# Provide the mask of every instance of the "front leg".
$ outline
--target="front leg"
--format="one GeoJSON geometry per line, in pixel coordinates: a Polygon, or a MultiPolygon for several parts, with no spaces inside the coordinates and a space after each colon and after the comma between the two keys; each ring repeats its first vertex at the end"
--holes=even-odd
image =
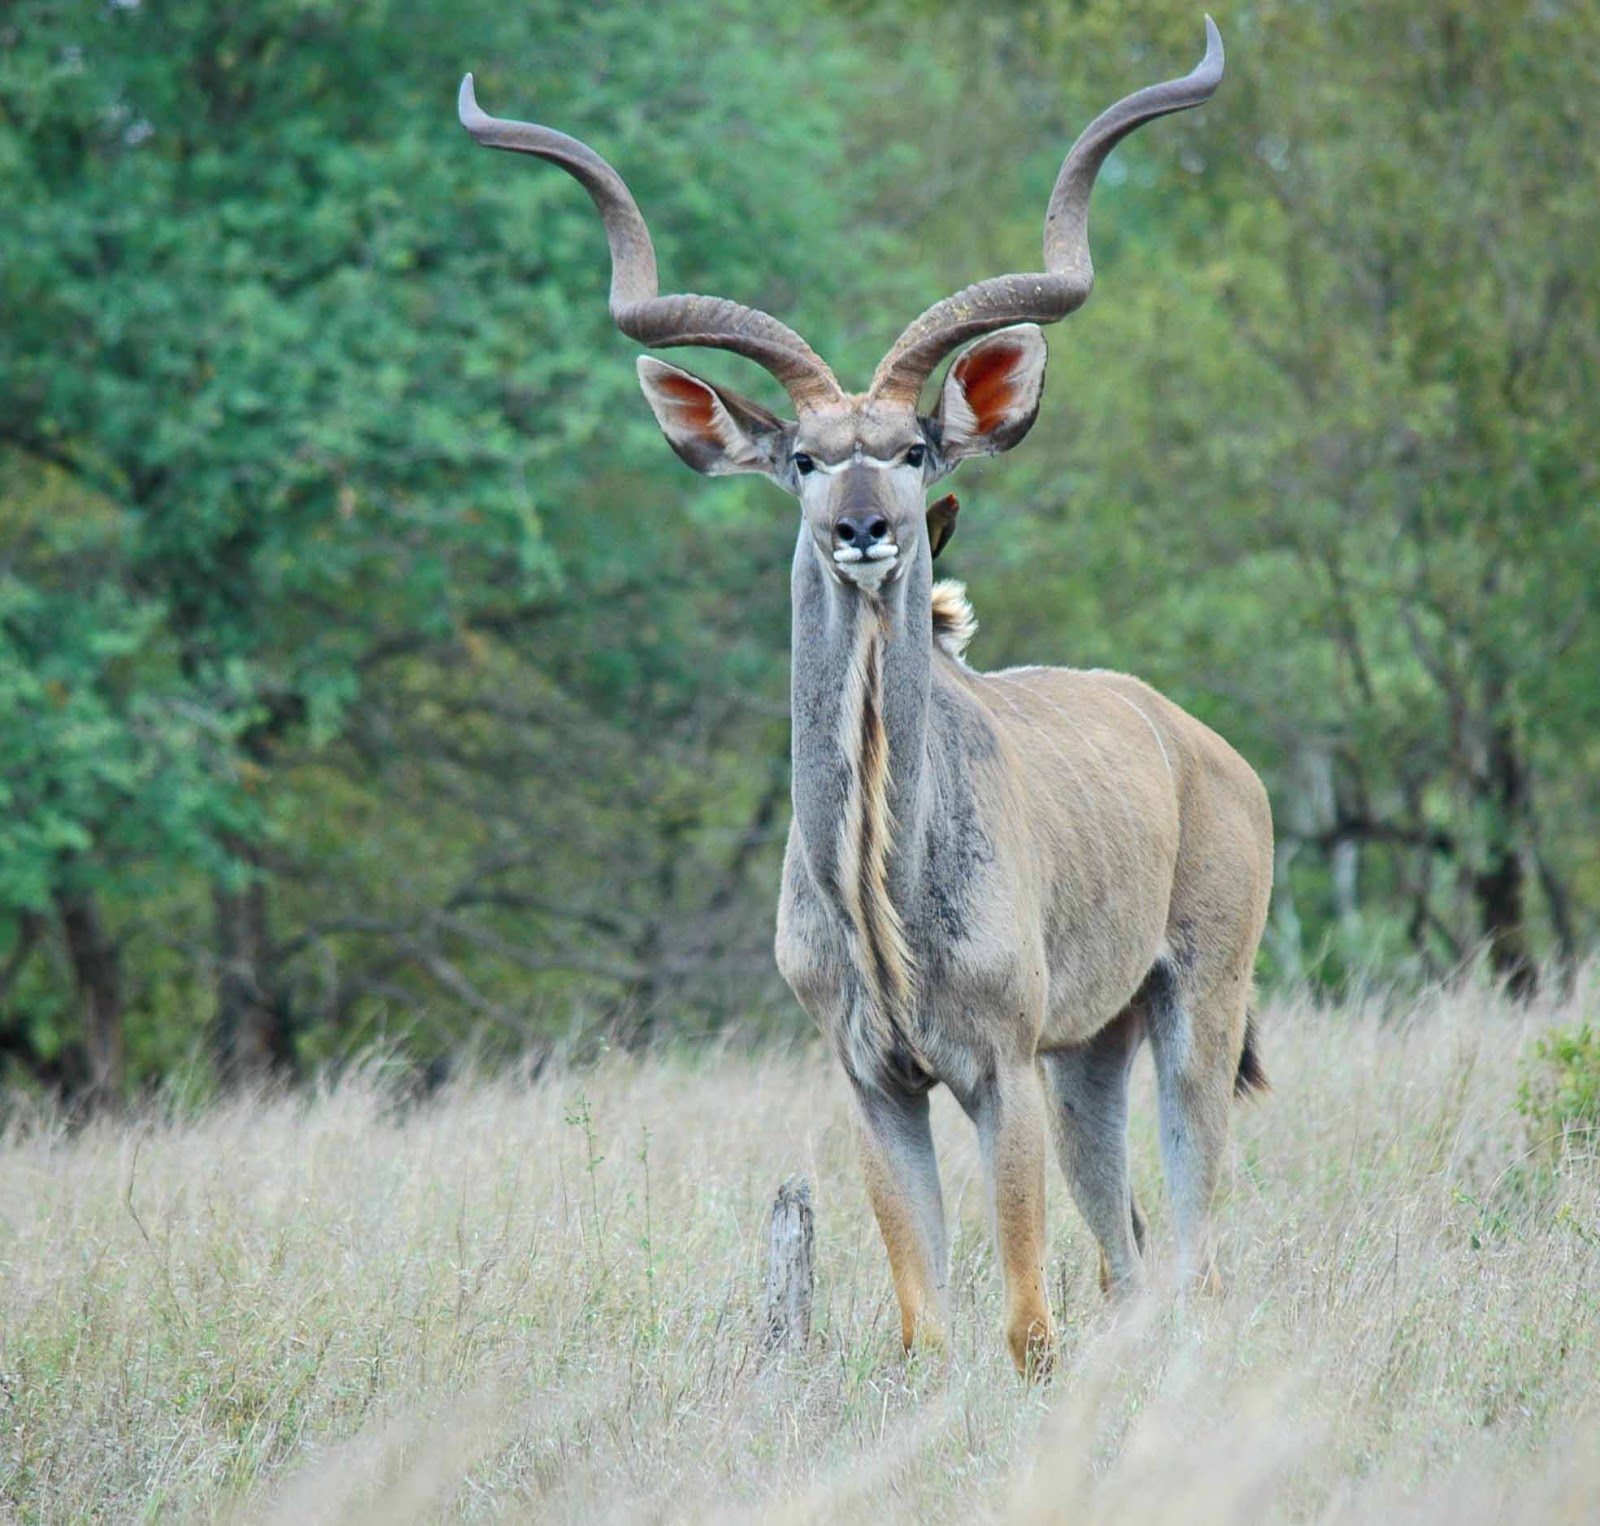
{"type": "Polygon", "coordinates": [[[888,1254],[901,1316],[902,1341],[908,1351],[914,1343],[943,1347],[948,1327],[948,1257],[942,1195],[930,1128],[928,1094],[898,1090],[886,1083],[883,1089],[852,1080],[858,1147],[869,1196],[888,1254]]]}
{"type": "Polygon", "coordinates": [[[977,1127],[1004,1282],[1006,1336],[1013,1361],[1024,1376],[1043,1375],[1054,1357],[1055,1331],[1045,1287],[1045,1166],[1048,1126],[1040,1079],[1033,1061],[1002,1063],[966,1104],[977,1127]]]}

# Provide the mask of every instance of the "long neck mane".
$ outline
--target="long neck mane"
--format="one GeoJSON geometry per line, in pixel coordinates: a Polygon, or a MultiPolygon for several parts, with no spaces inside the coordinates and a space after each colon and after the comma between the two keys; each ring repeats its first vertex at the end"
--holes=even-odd
{"type": "Polygon", "coordinates": [[[901,915],[920,881],[925,849],[929,709],[932,666],[931,565],[926,544],[904,574],[874,596],[841,581],[824,565],[803,529],[793,566],[792,743],[795,818],[811,879],[842,917],[871,1007],[869,1022],[888,1040],[912,1004],[916,973],[901,915]]]}

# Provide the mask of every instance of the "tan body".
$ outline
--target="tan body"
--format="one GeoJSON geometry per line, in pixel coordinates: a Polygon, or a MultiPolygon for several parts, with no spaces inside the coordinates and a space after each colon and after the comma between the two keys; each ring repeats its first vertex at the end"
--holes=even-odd
{"type": "Polygon", "coordinates": [[[972,620],[958,591],[932,584],[931,563],[954,531],[955,499],[926,505],[926,491],[968,458],[1012,449],[1036,419],[1047,357],[1039,325],[1066,318],[1092,290],[1087,208],[1098,171],[1116,144],[1144,122],[1204,103],[1223,77],[1222,40],[1208,17],[1206,55],[1190,75],[1136,91],[1096,117],[1068,152],[1045,214],[1043,271],[988,278],[927,309],[900,334],[863,394],[849,394],[801,336],[770,315],[721,297],[661,294],[649,230],[621,176],[588,146],[544,126],[487,117],[463,79],[460,118],[478,142],[557,163],[585,187],[605,223],[612,260],[611,311],[620,329],[648,345],[722,347],[760,363],[785,386],[796,420],[649,356],[639,360],[640,383],[673,450],[701,473],[760,473],[799,500],[803,516],[793,567],[793,828],[785,863],[776,953],[786,979],[835,1047],[853,1091],[866,1181],[891,1259],[906,1343],[947,1321],[945,1227],[926,1096],[947,1083],[979,1130],[1005,1280],[1009,1349],[1024,1371],[1049,1354],[1054,1334],[1043,1281],[1045,1136],[1052,1126],[1069,1187],[1100,1245],[1106,1286],[1123,1290],[1142,1281],[1142,1221],[1127,1184],[1126,1080],[1135,1050],[1148,1037],[1157,1069],[1163,1155],[1184,1275],[1205,1276],[1212,1260],[1206,1225],[1234,1090],[1261,1083],[1246,1019],[1251,970],[1266,913],[1272,853],[1267,799],[1253,772],[1220,738],[1142,684],[1121,675],[1032,668],[980,676],[960,660],[972,620]],[[917,410],[935,368],[956,351],[932,414],[917,410]]]}
{"type": "MultiPolygon", "coordinates": [[[[1138,679],[1112,672],[1029,667],[984,674],[942,655],[934,673],[935,705],[979,714],[995,739],[995,755],[971,762],[972,790],[992,860],[978,867],[972,898],[987,905],[959,938],[940,937],[939,946],[910,949],[920,970],[953,964],[1008,980],[1036,974],[1037,996],[1001,1037],[960,1011],[942,1011],[939,991],[923,989],[923,1052],[952,1056],[937,1078],[955,1080],[967,1068],[955,1055],[982,1055],[1000,1045],[1023,1054],[1084,1044],[1124,1010],[1156,960],[1167,957],[1208,991],[1232,985],[1246,992],[1271,893],[1272,839],[1268,797],[1253,770],[1223,739],[1138,679]]],[[[784,973],[826,1017],[834,975],[820,937],[794,930],[792,898],[780,908],[779,961],[784,973]]],[[[791,837],[791,876],[804,868],[796,839],[791,837]]],[[[1242,997],[1233,1060],[1242,1044],[1242,997]]]]}
{"type": "Polygon", "coordinates": [[[988,818],[997,848],[996,882],[1021,891],[1004,899],[1027,919],[1019,931],[1041,951],[1044,985],[1035,1050],[1085,1044],[1123,1009],[1158,957],[1169,957],[1208,990],[1231,987],[1241,1014],[1265,920],[1272,868],[1271,820],[1266,793],[1252,769],[1223,739],[1144,683],[1123,674],[1032,667],[978,675],[947,659],[948,685],[984,712],[999,739],[999,754],[978,792],[996,803],[988,818]]]}
{"type": "MultiPolygon", "coordinates": [[[[1007,1338],[1019,1367],[1046,1357],[1054,1338],[1043,1273],[1046,1136],[1052,1133],[1068,1185],[1101,1245],[1103,1282],[1121,1294],[1143,1283],[1142,1222],[1127,1180],[1127,1072],[1141,1041],[1152,1040],[1162,1095],[1164,1151],[1185,1277],[1206,1278],[1212,1263],[1206,1224],[1244,1054],[1253,962],[1266,917],[1272,870],[1272,825],[1265,791],[1251,768],[1216,734],[1137,679],[1114,673],[1027,667],[986,675],[966,667],[950,637],[929,641],[928,707],[918,746],[928,755],[920,807],[894,829],[890,857],[921,861],[921,874],[886,878],[902,930],[909,994],[894,1037],[886,1041],[862,1021],[871,1000],[850,911],[806,848],[806,803],[798,792],[780,903],[777,948],[780,969],[839,1054],[857,1099],[863,1169],[890,1255],[906,1342],[940,1333],[947,1320],[945,1227],[925,1093],[946,1083],[980,1129],[1007,1297],[1007,1338]]],[[[891,589],[853,609],[881,649],[885,675],[914,666],[919,630],[900,627],[901,610],[927,607],[909,591],[902,606],[891,589]]],[[[930,625],[970,622],[954,584],[932,589],[930,625]]],[[[846,694],[834,723],[840,757],[863,737],[846,694]]],[[[884,799],[836,815],[907,815],[884,799]]],[[[849,771],[850,789],[872,789],[866,769],[849,771]]],[[[829,611],[835,625],[850,620],[848,595],[829,611]]]]}

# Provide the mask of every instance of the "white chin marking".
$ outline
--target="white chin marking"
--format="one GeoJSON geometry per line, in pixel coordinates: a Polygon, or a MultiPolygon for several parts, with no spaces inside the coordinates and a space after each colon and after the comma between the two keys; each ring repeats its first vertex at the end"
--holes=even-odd
{"type": "Polygon", "coordinates": [[[845,562],[836,561],[837,570],[842,579],[875,594],[898,565],[896,553],[890,548],[883,548],[889,550],[889,554],[870,561],[864,560],[845,562]]]}

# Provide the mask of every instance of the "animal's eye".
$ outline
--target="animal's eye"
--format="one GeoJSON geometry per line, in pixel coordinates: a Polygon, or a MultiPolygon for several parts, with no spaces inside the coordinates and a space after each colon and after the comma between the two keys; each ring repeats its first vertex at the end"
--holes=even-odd
{"type": "Polygon", "coordinates": [[[814,470],[815,464],[811,457],[803,452],[794,452],[792,461],[796,471],[801,475],[808,475],[814,470]]]}
{"type": "Polygon", "coordinates": [[[924,463],[926,452],[926,448],[923,444],[919,443],[910,447],[904,456],[905,464],[914,468],[920,468],[924,463]]]}

